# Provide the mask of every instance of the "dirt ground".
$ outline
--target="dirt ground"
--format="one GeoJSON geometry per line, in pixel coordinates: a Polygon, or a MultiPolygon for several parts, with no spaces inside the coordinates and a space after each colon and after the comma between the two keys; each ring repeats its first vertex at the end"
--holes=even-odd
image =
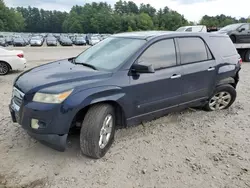
{"type": "MultiPolygon", "coordinates": [[[[207,112],[191,109],[169,115],[145,124],[117,131],[115,141],[111,149],[104,158],[97,160],[89,159],[81,154],[79,146],[79,135],[73,135],[69,137],[68,145],[66,152],[58,152],[43,145],[28,136],[24,130],[17,124],[12,123],[8,109],[8,105],[11,97],[13,79],[21,72],[15,72],[0,78],[0,188],[66,188],[70,187],[89,188],[101,187],[106,188],[130,188],[135,187],[154,188],[250,188],[250,83],[250,64],[244,63],[240,74],[241,80],[238,86],[238,96],[236,101],[230,109],[217,112],[207,112]]],[[[57,58],[58,53],[61,58],[70,57],[79,53],[83,48],[56,48],[52,50],[47,48],[35,49],[28,48],[24,50],[31,67],[57,58]]]]}

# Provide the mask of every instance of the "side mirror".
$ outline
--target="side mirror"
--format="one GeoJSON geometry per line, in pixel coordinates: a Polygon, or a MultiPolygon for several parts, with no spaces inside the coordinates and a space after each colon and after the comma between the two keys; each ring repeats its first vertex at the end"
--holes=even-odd
{"type": "Polygon", "coordinates": [[[154,73],[155,71],[152,64],[150,65],[135,64],[133,64],[131,68],[131,72],[136,73],[154,73]]]}
{"type": "Polygon", "coordinates": [[[241,28],[240,27],[239,32],[245,31],[245,28],[241,28]]]}

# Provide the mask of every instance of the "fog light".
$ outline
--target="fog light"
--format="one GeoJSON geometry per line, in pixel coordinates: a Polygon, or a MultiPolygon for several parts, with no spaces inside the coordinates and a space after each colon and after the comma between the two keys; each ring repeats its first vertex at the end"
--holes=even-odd
{"type": "Polygon", "coordinates": [[[35,119],[32,119],[31,122],[31,128],[36,129],[40,128],[39,127],[39,123],[38,125],[39,120],[35,119]]]}

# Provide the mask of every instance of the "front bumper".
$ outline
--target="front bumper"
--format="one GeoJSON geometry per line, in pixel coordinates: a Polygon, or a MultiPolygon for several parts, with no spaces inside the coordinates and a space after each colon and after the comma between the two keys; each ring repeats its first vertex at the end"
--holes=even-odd
{"type": "Polygon", "coordinates": [[[73,114],[67,114],[64,112],[62,113],[59,111],[64,109],[61,105],[57,106],[49,104],[40,104],[33,102],[27,104],[23,104],[19,107],[15,105],[14,99],[12,99],[9,108],[11,116],[13,121],[21,125],[23,129],[25,129],[31,137],[35,138],[43,144],[52,148],[59,151],[64,151],[66,147],[67,139],[69,130],[72,122],[73,114]],[[36,119],[40,121],[42,126],[37,129],[33,129],[31,126],[31,119],[36,119]]]}
{"type": "Polygon", "coordinates": [[[28,132],[29,135],[43,144],[53,149],[64,152],[66,148],[68,134],[62,135],[63,136],[52,134],[38,134],[30,132],[28,132]]]}
{"type": "Polygon", "coordinates": [[[57,46],[57,43],[47,43],[47,46],[57,46]]]}
{"type": "Polygon", "coordinates": [[[42,43],[30,43],[31,46],[42,46],[42,43]]]}

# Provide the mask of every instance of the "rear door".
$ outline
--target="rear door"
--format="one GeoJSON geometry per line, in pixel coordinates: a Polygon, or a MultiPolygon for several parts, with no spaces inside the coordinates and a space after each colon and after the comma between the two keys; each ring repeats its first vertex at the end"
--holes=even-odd
{"type": "Polygon", "coordinates": [[[182,70],[182,83],[181,87],[182,89],[182,93],[181,104],[195,102],[209,97],[211,92],[211,88],[212,88],[215,82],[216,72],[216,62],[213,57],[208,47],[205,43],[202,38],[198,37],[183,37],[177,39],[180,53],[181,64],[182,70]]]}

